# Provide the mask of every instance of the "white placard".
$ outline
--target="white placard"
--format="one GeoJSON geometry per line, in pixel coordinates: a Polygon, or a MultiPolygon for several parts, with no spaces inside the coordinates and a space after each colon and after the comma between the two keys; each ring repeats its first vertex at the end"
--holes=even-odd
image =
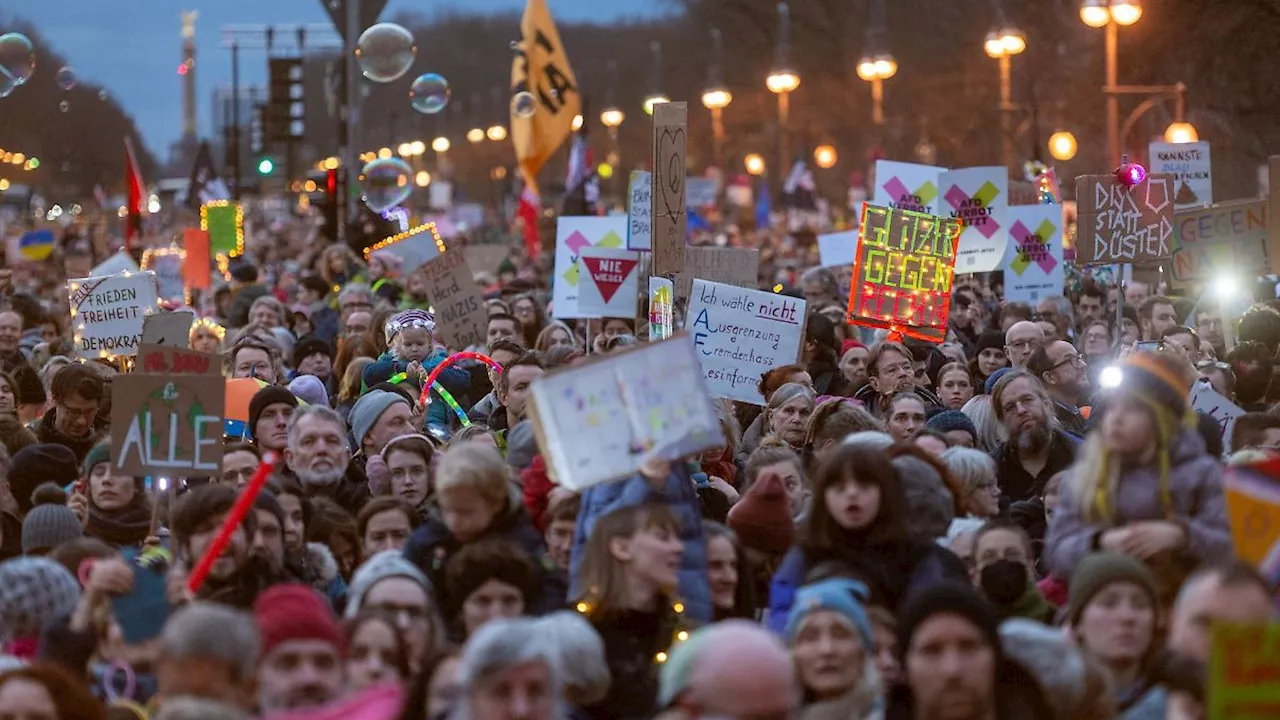
{"type": "Polygon", "coordinates": [[[947,168],[884,160],[877,160],[875,168],[875,186],[872,204],[882,207],[934,214],[938,214],[939,198],[938,180],[941,173],[945,172],[947,168]]]}
{"type": "Polygon", "coordinates": [[[574,491],[636,474],[645,455],[654,454],[673,461],[722,445],[725,441],[713,403],[706,389],[690,338],[682,333],[668,340],[643,345],[584,365],[550,374],[535,381],[531,387],[530,415],[550,475],[559,485],[574,491]]]}
{"type": "Polygon", "coordinates": [[[592,317],[579,310],[578,303],[580,278],[577,257],[584,247],[598,247],[620,249],[624,247],[626,240],[628,219],[624,217],[563,216],[558,219],[555,257],[552,312],[555,318],[562,319],[592,317]]]}
{"type": "Polygon", "coordinates": [[[141,344],[151,344],[160,346],[187,349],[189,345],[189,334],[195,319],[195,313],[191,310],[177,310],[170,312],[158,312],[144,317],[141,339],[141,344]]]}
{"type": "Polygon", "coordinates": [[[578,258],[580,286],[578,305],[581,312],[592,317],[635,318],[638,300],[639,251],[596,247],[583,247],[578,258]]]}
{"type": "Polygon", "coordinates": [[[440,251],[434,236],[428,228],[424,227],[419,231],[400,240],[389,244],[371,252],[371,257],[390,256],[398,261],[402,275],[406,276],[440,255],[440,251]]]}
{"type": "Polygon", "coordinates": [[[1024,302],[1034,307],[1042,298],[1063,295],[1064,265],[1062,236],[1063,214],[1060,204],[1014,206],[1007,209],[1010,248],[1003,264],[1005,284],[1004,302],[1024,302]]]}
{"type": "Polygon", "coordinates": [[[159,308],[154,274],[150,272],[126,272],[116,275],[69,280],[68,287],[76,354],[81,358],[90,359],[117,356],[135,356],[141,339],[145,316],[159,308]]]}
{"type": "Polygon", "coordinates": [[[686,207],[692,210],[715,205],[720,184],[713,178],[687,177],[686,182],[686,207]]]}
{"type": "Polygon", "coordinates": [[[627,247],[632,250],[651,250],[652,230],[650,217],[652,210],[651,173],[647,171],[636,170],[631,172],[628,190],[628,219],[627,247]]]}
{"type": "Polygon", "coordinates": [[[1224,452],[1230,453],[1231,441],[1235,422],[1245,411],[1218,392],[1217,393],[1208,382],[1198,381],[1192,385],[1191,400],[1192,406],[1195,411],[1209,415],[1218,423],[1222,434],[1224,452]]]}
{"type": "Polygon", "coordinates": [[[938,186],[940,195],[936,215],[961,220],[962,228],[955,263],[955,274],[993,271],[999,268],[1005,255],[1009,240],[1006,212],[1008,207],[1008,170],[1003,167],[973,167],[945,172],[939,175],[938,186]]]}
{"type": "Polygon", "coordinates": [[[1213,205],[1213,195],[1210,144],[1205,142],[1174,144],[1162,142],[1153,142],[1149,144],[1150,172],[1172,174],[1174,179],[1174,201],[1176,210],[1213,205]]]}
{"type": "Polygon", "coordinates": [[[90,271],[90,277],[104,277],[125,272],[138,273],[140,269],[136,262],[130,257],[126,251],[121,250],[105,260],[90,271]]]}
{"type": "Polygon", "coordinates": [[[703,375],[714,397],[761,405],[765,403],[757,387],[761,374],[773,368],[797,362],[800,356],[806,304],[804,300],[777,294],[695,279],[692,285],[685,327],[692,336],[703,375]]]}
{"type": "Polygon", "coordinates": [[[850,266],[855,263],[858,244],[859,232],[857,230],[819,235],[817,239],[821,266],[828,267],[850,266]]]}

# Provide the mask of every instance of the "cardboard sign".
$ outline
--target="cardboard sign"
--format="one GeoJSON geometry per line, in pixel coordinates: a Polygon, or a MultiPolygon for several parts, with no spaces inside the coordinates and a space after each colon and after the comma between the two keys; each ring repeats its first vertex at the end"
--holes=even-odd
{"type": "Polygon", "coordinates": [[[628,223],[627,248],[633,250],[652,250],[652,208],[651,173],[640,170],[633,170],[630,175],[628,191],[628,223]]]}
{"type": "Polygon", "coordinates": [[[584,216],[563,216],[558,219],[553,284],[552,314],[555,318],[566,319],[591,317],[578,308],[578,298],[580,285],[578,255],[584,247],[597,247],[618,249],[624,247],[627,230],[628,218],[621,216],[598,217],[584,216]]]}
{"type": "Polygon", "coordinates": [[[580,311],[593,317],[634,318],[638,301],[639,253],[635,251],[606,248],[584,247],[579,255],[580,292],[578,302],[580,311]]]}
{"type": "Polygon", "coordinates": [[[201,206],[201,229],[208,233],[210,250],[215,255],[220,254],[230,256],[240,255],[243,251],[244,239],[244,212],[240,205],[223,200],[211,202],[201,206]]]}
{"type": "Polygon", "coordinates": [[[135,372],[116,376],[112,382],[112,464],[116,474],[136,476],[218,476],[221,468],[225,379],[218,375],[203,375],[135,372]]]}
{"type": "Polygon", "coordinates": [[[773,368],[797,362],[800,356],[806,304],[803,299],[694,279],[685,326],[692,335],[703,375],[714,396],[763,406],[764,400],[757,388],[761,374],[773,368]]]}
{"type": "Polygon", "coordinates": [[[384,239],[364,250],[365,261],[375,256],[391,256],[401,267],[401,273],[408,274],[439,256],[444,251],[444,244],[433,223],[426,223],[384,239]]]}
{"type": "Polygon", "coordinates": [[[195,320],[195,312],[190,310],[179,310],[171,312],[159,312],[150,314],[144,318],[142,332],[140,340],[141,346],[150,345],[166,346],[176,348],[186,348],[189,344],[190,330],[195,320]]]}
{"type": "Polygon", "coordinates": [[[1218,422],[1225,449],[1231,447],[1231,440],[1236,419],[1246,413],[1243,409],[1233,403],[1227,398],[1213,389],[1209,383],[1201,381],[1193,384],[1190,394],[1190,398],[1193,409],[1200,413],[1208,415],[1218,422]]]}
{"type": "Polygon", "coordinates": [[[1213,720],[1256,720],[1280,717],[1280,623],[1245,625],[1216,623],[1212,626],[1211,657],[1209,666],[1207,716],[1213,720]]]}
{"type": "Polygon", "coordinates": [[[1077,178],[1078,225],[1075,246],[1077,264],[1154,262],[1171,257],[1173,243],[1174,193],[1172,176],[1151,174],[1143,183],[1135,186],[1124,185],[1113,175],[1081,176],[1077,178]]]}
{"type": "Polygon", "coordinates": [[[1149,146],[1149,157],[1150,173],[1172,174],[1175,186],[1174,202],[1177,210],[1213,205],[1212,177],[1209,142],[1174,144],[1153,141],[1149,146]]]}
{"type": "Polygon", "coordinates": [[[458,350],[485,344],[488,313],[481,293],[463,252],[456,250],[442,253],[422,267],[427,283],[426,291],[431,302],[437,323],[436,333],[450,349],[458,350]]]}
{"type": "Polygon", "coordinates": [[[140,268],[126,251],[122,250],[112,255],[92,269],[89,274],[90,277],[102,277],[120,274],[126,272],[135,273],[140,272],[140,268]]]}
{"type": "Polygon", "coordinates": [[[1210,207],[1176,211],[1175,217],[1175,249],[1172,256],[1171,271],[1173,282],[1186,283],[1208,280],[1223,272],[1250,278],[1272,272],[1267,249],[1269,210],[1267,200],[1247,200],[1214,205],[1210,207]]]}
{"type": "Polygon", "coordinates": [[[856,259],[859,231],[849,231],[819,235],[817,239],[821,267],[837,267],[853,265],[856,259]]]}
{"type": "Polygon", "coordinates": [[[104,277],[93,277],[70,280],[68,284],[70,312],[73,325],[75,350],[79,357],[89,359],[136,355],[142,334],[144,318],[158,308],[154,274],[149,272],[126,272],[104,277]]]}
{"type": "Polygon", "coordinates": [[[674,330],[674,283],[666,278],[648,277],[649,305],[649,341],[654,342],[672,337],[674,330]]]}
{"type": "Polygon", "coordinates": [[[751,289],[758,288],[759,253],[757,249],[690,246],[685,249],[685,269],[676,277],[676,294],[678,301],[689,298],[694,278],[751,289]]]}
{"type": "Polygon", "coordinates": [[[1042,298],[1062,295],[1065,269],[1063,253],[1063,216],[1061,205],[1037,205],[1012,206],[1006,210],[1010,247],[1003,264],[1005,285],[1004,297],[1006,302],[1026,302],[1034,307],[1042,298]]]}
{"type": "Polygon", "coordinates": [[[946,335],[956,254],[961,228],[958,220],[902,210],[892,210],[867,204],[863,208],[858,255],[854,268],[846,319],[849,324],[885,329],[930,342],[942,343],[946,335]]]}
{"type": "Polygon", "coordinates": [[[947,170],[941,167],[883,160],[877,160],[875,171],[875,189],[872,199],[872,204],[879,207],[934,214],[939,212],[940,193],[938,184],[939,176],[947,170]]]}
{"type": "Polygon", "coordinates": [[[939,190],[942,196],[937,215],[958,220],[962,228],[955,264],[955,273],[988,272],[999,268],[1009,243],[1006,215],[1008,207],[1008,170],[1003,167],[974,167],[945,172],[939,175],[939,190]]]}
{"type": "Polygon", "coordinates": [[[139,347],[138,357],[134,370],[139,373],[186,374],[221,376],[222,366],[222,355],[216,354],[204,353],[182,347],[156,345],[144,342],[139,347]]]}
{"type": "Polygon", "coordinates": [[[686,179],[687,102],[659,103],[653,107],[652,182],[652,233],[653,275],[679,274],[684,266],[687,228],[686,179]]]}
{"type": "Polygon", "coordinates": [[[673,461],[725,444],[715,407],[706,389],[690,338],[682,333],[668,340],[643,345],[579,366],[555,372],[536,380],[531,387],[530,412],[538,442],[550,474],[558,484],[575,491],[636,474],[645,455],[654,454],[673,461]]]}
{"type": "Polygon", "coordinates": [[[183,260],[182,273],[183,281],[188,288],[195,289],[208,289],[211,285],[210,260],[210,244],[208,232],[193,228],[188,228],[183,231],[183,247],[186,252],[183,260]]]}
{"type": "Polygon", "coordinates": [[[143,255],[141,269],[154,272],[156,277],[157,292],[160,299],[171,302],[180,303],[185,301],[185,288],[183,276],[183,269],[185,261],[185,251],[175,247],[155,250],[149,250],[143,255]]]}

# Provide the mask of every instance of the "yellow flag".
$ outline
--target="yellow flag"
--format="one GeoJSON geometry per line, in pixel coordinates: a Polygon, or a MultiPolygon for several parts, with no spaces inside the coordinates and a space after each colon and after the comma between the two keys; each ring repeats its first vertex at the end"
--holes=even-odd
{"type": "Polygon", "coordinates": [[[512,67],[511,135],[518,163],[526,181],[536,187],[536,176],[543,165],[572,132],[572,119],[581,112],[581,100],[577,84],[559,35],[546,6],[545,0],[528,0],[521,24],[523,37],[512,67]],[[532,113],[521,107],[520,94],[528,92],[532,97],[532,113]]]}

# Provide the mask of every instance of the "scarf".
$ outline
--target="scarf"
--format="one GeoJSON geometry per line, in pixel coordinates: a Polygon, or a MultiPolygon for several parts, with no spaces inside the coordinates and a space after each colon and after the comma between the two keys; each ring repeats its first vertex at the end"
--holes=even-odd
{"type": "Polygon", "coordinates": [[[1039,590],[1035,582],[1028,578],[1027,586],[1023,594],[1011,604],[1005,605],[996,605],[996,610],[1001,622],[1013,618],[1022,618],[1044,623],[1051,624],[1056,612],[1055,608],[1044,596],[1039,590]]]}
{"type": "Polygon", "coordinates": [[[99,539],[114,547],[140,546],[151,533],[152,510],[147,505],[145,496],[140,489],[135,491],[134,499],[126,506],[116,511],[107,512],[91,505],[85,529],[85,535],[99,539]]]}

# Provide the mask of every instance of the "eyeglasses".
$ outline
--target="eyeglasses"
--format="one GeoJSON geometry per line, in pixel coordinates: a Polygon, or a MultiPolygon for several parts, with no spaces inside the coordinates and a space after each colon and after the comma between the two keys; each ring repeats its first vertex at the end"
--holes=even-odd
{"type": "Polygon", "coordinates": [[[72,417],[90,420],[96,417],[98,410],[96,407],[86,408],[75,408],[62,404],[58,404],[58,411],[72,417]]]}
{"type": "Polygon", "coordinates": [[[1066,357],[1061,361],[1051,366],[1047,372],[1053,371],[1069,363],[1077,367],[1085,367],[1087,363],[1083,357],[1078,354],[1073,354],[1066,357]]]}

